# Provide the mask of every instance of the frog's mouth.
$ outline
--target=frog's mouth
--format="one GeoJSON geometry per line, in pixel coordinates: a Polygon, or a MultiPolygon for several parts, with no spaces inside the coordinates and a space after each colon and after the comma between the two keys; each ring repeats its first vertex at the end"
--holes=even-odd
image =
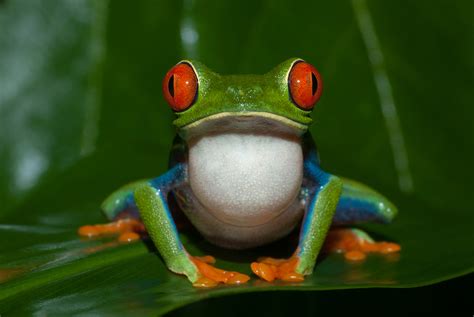
{"type": "Polygon", "coordinates": [[[187,125],[180,129],[179,133],[184,139],[188,139],[214,133],[239,132],[246,133],[292,135],[302,136],[307,131],[308,126],[294,121],[285,117],[265,112],[245,112],[241,113],[229,112],[224,112],[209,116],[187,125]]]}

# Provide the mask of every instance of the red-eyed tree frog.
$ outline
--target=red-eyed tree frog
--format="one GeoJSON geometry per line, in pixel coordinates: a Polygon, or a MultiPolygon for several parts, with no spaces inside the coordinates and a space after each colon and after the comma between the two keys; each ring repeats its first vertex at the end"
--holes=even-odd
{"type": "Polygon", "coordinates": [[[320,98],[323,86],[320,74],[312,65],[297,57],[286,61],[264,75],[219,75],[197,61],[182,60],[166,74],[162,86],[165,98],[176,115],[177,134],[171,152],[168,171],[157,178],[135,182],[118,189],[103,202],[104,213],[113,223],[105,225],[85,226],[80,228],[80,235],[94,236],[115,231],[121,233],[120,240],[133,240],[139,237],[137,232],[145,229],[168,267],[173,272],[185,275],[196,287],[211,287],[220,283],[239,284],[247,282],[249,275],[214,268],[214,257],[194,257],[188,253],[180,240],[175,222],[170,211],[168,200],[173,198],[196,229],[210,242],[221,247],[238,250],[256,247],[278,240],[300,226],[299,243],[292,256],[287,259],[261,258],[251,264],[252,271],[263,280],[272,281],[276,279],[295,282],[303,281],[305,276],[311,274],[325,239],[331,240],[332,248],[344,252],[347,259],[362,260],[367,252],[392,253],[401,249],[396,243],[375,242],[362,230],[346,226],[363,222],[390,222],[397,213],[396,207],[382,195],[360,183],[330,174],[321,168],[316,147],[308,130],[312,110],[320,98]]]}

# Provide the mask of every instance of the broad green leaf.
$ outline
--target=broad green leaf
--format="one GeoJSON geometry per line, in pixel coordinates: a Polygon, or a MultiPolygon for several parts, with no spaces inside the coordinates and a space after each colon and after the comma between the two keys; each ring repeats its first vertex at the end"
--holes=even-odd
{"type": "Polygon", "coordinates": [[[101,86],[97,76],[101,61],[104,45],[102,35],[103,30],[104,6],[87,1],[75,1],[53,2],[33,0],[35,1],[8,1],[0,3],[0,113],[1,120],[0,131],[0,199],[2,203],[0,213],[6,213],[14,204],[22,199],[30,189],[35,187],[43,176],[66,167],[79,158],[81,152],[87,152],[89,147],[87,139],[97,133],[93,125],[96,120],[96,109],[101,86]]]}
{"type": "MultiPolygon", "coordinates": [[[[132,7],[128,2],[57,1],[29,2],[13,0],[0,3],[0,132],[0,196],[3,204],[0,214],[0,313],[61,315],[80,314],[162,314],[189,303],[224,295],[277,290],[323,290],[361,288],[399,288],[429,285],[474,271],[472,185],[474,153],[473,97],[472,2],[456,0],[455,5],[422,1],[382,2],[359,0],[340,2],[316,1],[135,1],[132,7]],[[360,180],[387,194],[401,210],[394,224],[364,226],[376,237],[401,243],[403,249],[398,257],[371,256],[363,263],[351,264],[335,253],[320,258],[313,275],[302,284],[266,283],[253,279],[245,286],[197,290],[185,278],[170,273],[150,244],[115,245],[112,239],[84,241],[76,237],[77,226],[105,221],[98,208],[103,197],[127,181],[158,175],[166,170],[168,151],[173,135],[172,114],[161,97],[161,80],[167,69],[182,58],[196,58],[221,73],[263,73],[290,56],[299,56],[316,65],[324,77],[325,93],[313,116],[315,121],[312,131],[318,144],[324,168],[334,173],[360,180]]],[[[258,256],[286,253],[285,243],[239,253],[214,248],[193,231],[182,232],[183,242],[192,254],[215,254],[219,267],[250,273],[249,263],[258,256]]]]}

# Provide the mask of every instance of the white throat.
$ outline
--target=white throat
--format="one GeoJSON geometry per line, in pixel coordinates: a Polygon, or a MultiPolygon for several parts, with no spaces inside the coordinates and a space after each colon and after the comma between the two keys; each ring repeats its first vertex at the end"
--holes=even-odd
{"type": "Polygon", "coordinates": [[[286,134],[282,135],[276,131],[259,132],[225,131],[202,136],[193,139],[188,142],[189,150],[189,178],[190,186],[195,196],[210,214],[222,222],[235,226],[250,227],[267,223],[274,219],[286,210],[294,201],[299,193],[303,177],[303,154],[299,135],[286,134]]]}

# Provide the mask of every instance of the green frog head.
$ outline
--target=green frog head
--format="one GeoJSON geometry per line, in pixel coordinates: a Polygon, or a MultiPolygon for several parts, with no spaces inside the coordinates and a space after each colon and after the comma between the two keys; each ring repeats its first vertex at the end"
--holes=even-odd
{"type": "Polygon", "coordinates": [[[221,75],[214,72],[198,61],[185,60],[181,61],[168,72],[163,81],[163,91],[166,99],[175,113],[177,117],[174,123],[180,135],[186,137],[190,131],[212,129],[216,129],[243,121],[260,122],[273,122],[297,131],[301,134],[305,132],[312,120],[310,116],[312,109],[322,94],[322,82],[320,74],[313,66],[299,58],[292,58],[282,63],[269,72],[262,75],[221,75]]]}

